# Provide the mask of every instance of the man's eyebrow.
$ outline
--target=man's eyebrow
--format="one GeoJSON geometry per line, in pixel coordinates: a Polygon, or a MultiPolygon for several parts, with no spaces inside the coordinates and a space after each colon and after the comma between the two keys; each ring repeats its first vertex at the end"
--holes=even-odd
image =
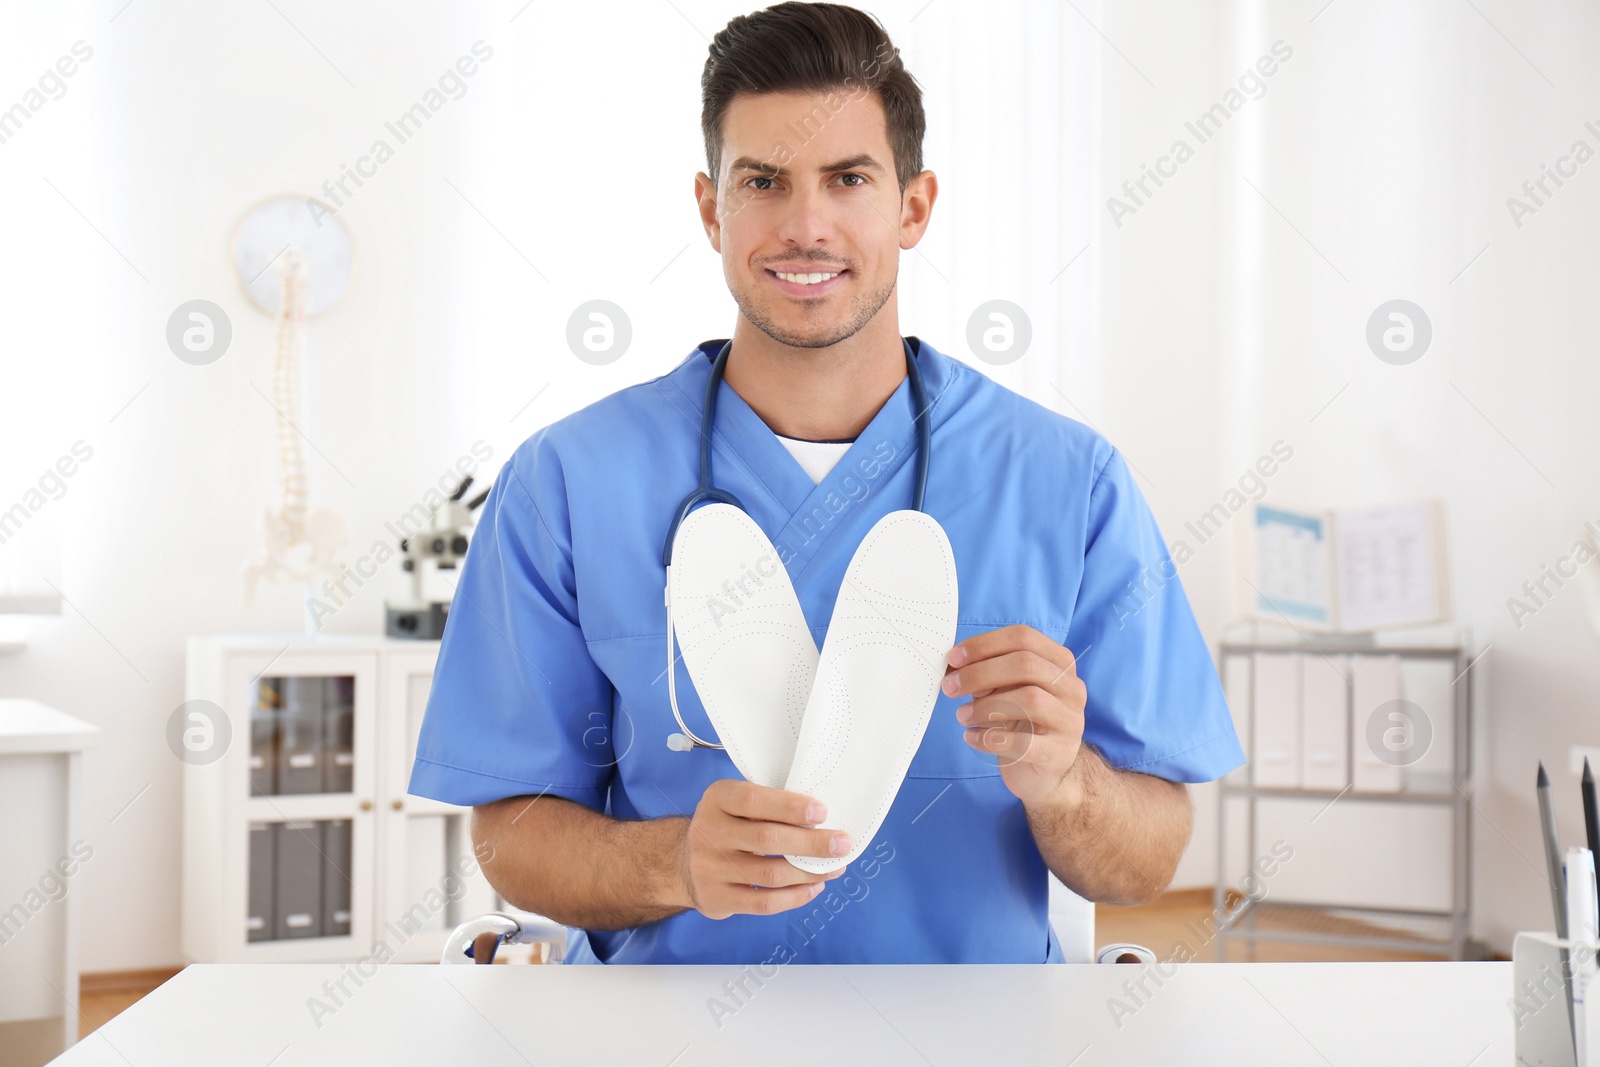
{"type": "MultiPolygon", "coordinates": [[[[865,169],[875,170],[882,173],[886,170],[870,154],[861,153],[818,168],[822,173],[833,173],[843,171],[865,169]]],[[[730,174],[742,171],[753,171],[769,176],[787,176],[790,172],[782,167],[774,166],[770,161],[760,160],[746,156],[740,156],[730,166],[730,174]]]]}

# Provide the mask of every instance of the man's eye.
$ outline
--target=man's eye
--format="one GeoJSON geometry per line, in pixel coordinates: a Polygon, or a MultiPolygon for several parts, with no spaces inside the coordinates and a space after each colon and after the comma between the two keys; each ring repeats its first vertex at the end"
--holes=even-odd
{"type": "MultiPolygon", "coordinates": [[[[855,173],[848,173],[841,175],[841,178],[854,178],[859,179],[864,185],[866,181],[865,176],[855,173]]],[[[860,186],[854,185],[849,186],[853,188],[860,186]]]]}
{"type": "MultiPolygon", "coordinates": [[[[771,182],[775,179],[768,177],[758,176],[752,178],[747,181],[747,185],[751,182],[771,182]]],[[[763,186],[758,187],[757,191],[766,191],[767,187],[763,186]]]]}

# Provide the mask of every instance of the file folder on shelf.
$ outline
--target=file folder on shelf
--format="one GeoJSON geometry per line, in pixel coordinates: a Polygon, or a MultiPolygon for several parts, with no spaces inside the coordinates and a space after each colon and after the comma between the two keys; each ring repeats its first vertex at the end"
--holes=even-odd
{"type": "Polygon", "coordinates": [[[277,766],[278,722],[281,712],[283,697],[279,678],[263,678],[258,682],[256,698],[251,707],[250,770],[250,795],[267,795],[277,792],[277,766]]]}
{"type": "Polygon", "coordinates": [[[248,891],[246,924],[247,940],[251,942],[269,940],[275,937],[273,908],[275,839],[278,823],[252,822],[249,828],[247,885],[248,891]]]}
{"type": "Polygon", "coordinates": [[[278,794],[318,793],[323,791],[323,774],[322,765],[324,725],[323,688],[324,679],[317,677],[287,677],[279,679],[284,697],[279,722],[278,794]]]}
{"type": "Polygon", "coordinates": [[[323,762],[324,776],[323,791],[330,793],[347,793],[353,790],[354,750],[353,746],[354,678],[348,675],[323,678],[324,731],[322,736],[325,752],[323,762]]]}
{"type": "MultiPolygon", "coordinates": [[[[1402,769],[1400,764],[1386,761],[1374,751],[1368,726],[1374,715],[1381,715],[1385,704],[1402,699],[1401,664],[1398,655],[1351,655],[1351,782],[1353,790],[1365,792],[1398,792],[1402,787],[1402,769]]],[[[1387,722],[1380,722],[1381,728],[1387,728],[1387,722]]]]}
{"type": "Polygon", "coordinates": [[[1349,699],[1349,657],[1342,655],[1321,655],[1309,654],[1303,657],[1301,684],[1302,761],[1302,783],[1305,789],[1342,791],[1350,782],[1349,759],[1350,730],[1349,699]]]}
{"type": "Polygon", "coordinates": [[[275,863],[275,906],[274,936],[278,939],[316,937],[321,935],[322,904],[322,832],[318,821],[286,821],[278,827],[275,863]]]}
{"type": "Polygon", "coordinates": [[[1254,785],[1267,788],[1298,788],[1301,784],[1301,720],[1300,705],[1301,653],[1257,652],[1254,657],[1253,708],[1254,712],[1252,764],[1254,785]]]}
{"type": "Polygon", "coordinates": [[[322,821],[323,838],[322,887],[322,936],[344,936],[351,932],[351,819],[322,821]]]}

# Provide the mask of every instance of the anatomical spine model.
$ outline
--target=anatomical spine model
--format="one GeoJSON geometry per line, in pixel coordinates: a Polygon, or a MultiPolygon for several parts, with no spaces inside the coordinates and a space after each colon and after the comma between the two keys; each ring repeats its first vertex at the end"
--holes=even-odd
{"type": "Polygon", "coordinates": [[[292,247],[280,256],[281,299],[276,322],[276,345],[273,386],[281,475],[281,496],[276,508],[263,510],[263,553],[244,567],[244,606],[252,604],[257,581],[264,578],[275,583],[312,582],[318,574],[338,575],[340,568],[333,556],[348,542],[348,529],[342,517],[324,508],[308,513],[308,493],[301,430],[301,368],[307,295],[305,262],[292,247]]]}

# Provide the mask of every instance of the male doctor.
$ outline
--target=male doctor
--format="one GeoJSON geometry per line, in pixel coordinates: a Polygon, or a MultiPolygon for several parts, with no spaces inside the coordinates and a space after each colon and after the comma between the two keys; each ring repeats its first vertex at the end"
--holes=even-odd
{"type": "MultiPolygon", "coordinates": [[[[907,338],[925,381],[933,439],[924,508],[949,534],[960,581],[958,633],[932,719],[874,843],[850,866],[822,876],[796,869],[782,854],[836,857],[852,847],[816,799],[744,781],[723,750],[670,751],[662,546],[676,506],[697,483],[704,390],[722,338],[697,345],[672,372],[615,393],[539,431],[517,449],[496,478],[465,561],[441,646],[409,792],[474,808],[473,837],[486,878],[508,902],[568,925],[567,963],[756,963],[1059,962],[1063,957],[1047,918],[1048,870],[1085,899],[1126,904],[1146,901],[1167,887],[1191,833],[1192,810],[1185,783],[1215,779],[1244,761],[1216,673],[1156,523],[1122,456],[1097,432],[1019,396],[917,338],[907,338]]],[[[895,293],[901,251],[916,247],[931,221],[938,179],[922,166],[922,94],[880,25],[856,9],[830,4],[785,3],[732,21],[714,38],[702,78],[707,171],[694,180],[699,215],[739,309],[710,439],[715,485],[734,494],[778,549],[819,648],[851,553],[880,516],[911,505],[917,439],[895,293]]],[[[674,666],[682,711],[696,735],[715,737],[681,661],[674,666]]]]}

